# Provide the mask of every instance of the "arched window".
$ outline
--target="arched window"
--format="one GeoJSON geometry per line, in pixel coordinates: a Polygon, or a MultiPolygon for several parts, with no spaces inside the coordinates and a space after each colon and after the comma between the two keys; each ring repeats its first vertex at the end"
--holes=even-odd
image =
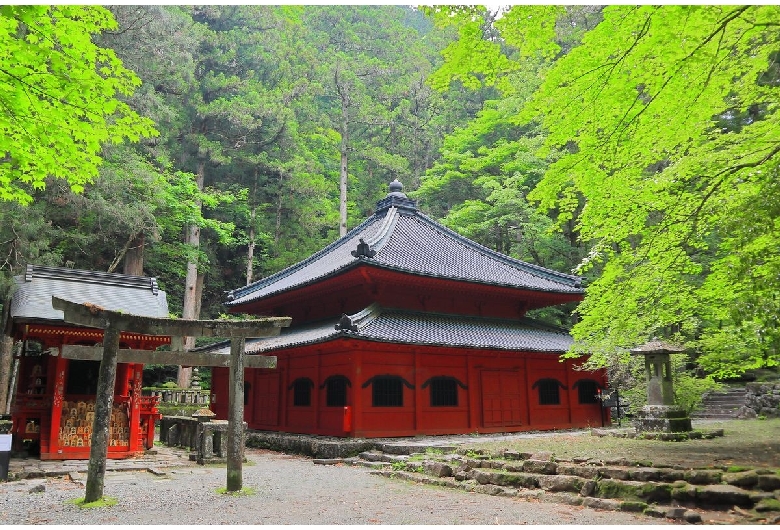
{"type": "Polygon", "coordinates": [[[311,405],[311,390],[314,385],[311,379],[307,378],[299,378],[294,381],[290,387],[293,389],[293,406],[300,407],[306,407],[311,405]]]}
{"type": "Polygon", "coordinates": [[[601,388],[598,382],[592,379],[579,379],[572,387],[578,389],[578,398],[580,404],[596,404],[600,403],[599,394],[599,389],[601,388]]]}
{"type": "Polygon", "coordinates": [[[396,376],[384,376],[374,378],[372,389],[372,405],[375,407],[399,407],[403,406],[403,386],[401,378],[396,376]]]}
{"type": "Polygon", "coordinates": [[[565,388],[558,380],[550,378],[542,379],[535,382],[532,388],[537,388],[539,396],[539,405],[560,405],[560,388],[565,388]]]}
{"type": "Polygon", "coordinates": [[[467,387],[456,378],[449,376],[436,376],[429,379],[421,385],[423,389],[430,385],[430,405],[433,407],[439,407],[458,406],[458,386],[466,389],[467,387]]]}
{"type": "Polygon", "coordinates": [[[415,386],[399,376],[389,375],[379,375],[372,377],[362,384],[362,389],[372,385],[372,406],[377,407],[399,407],[403,406],[403,385],[413,390],[415,386]]]}
{"type": "Polygon", "coordinates": [[[351,386],[349,379],[345,376],[341,375],[328,376],[320,388],[326,388],[326,406],[331,407],[342,407],[347,405],[347,388],[351,386]]]}

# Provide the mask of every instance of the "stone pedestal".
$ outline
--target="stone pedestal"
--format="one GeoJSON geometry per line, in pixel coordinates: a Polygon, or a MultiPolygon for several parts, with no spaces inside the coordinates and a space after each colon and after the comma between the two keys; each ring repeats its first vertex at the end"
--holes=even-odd
{"type": "Polygon", "coordinates": [[[686,411],[680,407],[675,406],[657,405],[647,405],[641,409],[634,419],[634,424],[637,434],[648,432],[688,432],[692,430],[691,421],[686,411]]]}

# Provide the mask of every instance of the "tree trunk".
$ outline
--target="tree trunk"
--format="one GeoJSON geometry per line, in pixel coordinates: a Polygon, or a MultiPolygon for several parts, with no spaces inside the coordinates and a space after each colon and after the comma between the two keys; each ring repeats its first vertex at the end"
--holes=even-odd
{"type": "MultiPolygon", "coordinates": [[[[199,291],[197,286],[198,282],[198,263],[197,254],[200,244],[200,227],[196,225],[190,225],[187,229],[185,244],[192,246],[193,254],[188,260],[186,272],[182,314],[183,319],[193,320],[198,319],[200,303],[198,299],[199,291]]],[[[189,388],[191,380],[192,369],[179,366],[177,377],[177,385],[182,388],[189,388]]],[[[199,190],[203,190],[205,175],[205,165],[204,161],[198,161],[196,183],[199,190]]],[[[194,347],[195,341],[193,337],[184,337],[184,350],[189,350],[194,347]]]]}
{"type": "MultiPolygon", "coordinates": [[[[11,399],[13,390],[10,388],[11,372],[13,357],[13,337],[2,334],[0,341],[0,413],[5,413],[7,406],[11,399]]],[[[4,327],[9,317],[11,300],[9,296],[3,305],[2,320],[0,323],[0,330],[4,327]]]]}
{"type": "Polygon", "coordinates": [[[124,256],[124,262],[123,273],[129,275],[143,276],[144,253],[145,243],[145,237],[143,233],[141,233],[135,237],[124,256]]]}
{"type": "Polygon", "coordinates": [[[279,189],[277,207],[276,216],[276,220],[274,236],[274,242],[275,244],[279,242],[281,235],[281,224],[284,194],[283,193],[283,182],[284,172],[280,170],[279,175],[279,189]]]}
{"type": "Polygon", "coordinates": [[[347,189],[348,167],[348,144],[349,140],[348,125],[349,94],[347,86],[340,86],[339,82],[338,69],[335,78],[337,88],[341,101],[341,128],[340,132],[341,136],[340,153],[340,197],[339,210],[340,214],[339,231],[340,238],[347,234],[347,189]]]}
{"type": "Polygon", "coordinates": [[[251,285],[253,278],[253,264],[255,244],[255,238],[256,236],[255,229],[256,207],[252,207],[250,215],[249,240],[247,258],[246,281],[246,285],[251,285]]]}
{"type": "Polygon", "coordinates": [[[13,356],[13,340],[11,336],[3,335],[0,344],[0,413],[5,413],[8,404],[12,398],[13,390],[10,386],[13,356]]]}

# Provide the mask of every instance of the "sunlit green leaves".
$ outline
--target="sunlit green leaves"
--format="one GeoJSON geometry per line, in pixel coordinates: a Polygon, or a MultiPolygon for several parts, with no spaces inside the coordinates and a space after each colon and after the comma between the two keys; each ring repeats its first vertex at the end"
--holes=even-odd
{"type": "Polygon", "coordinates": [[[596,344],[626,347],[656,335],[673,336],[700,347],[706,368],[722,375],[732,375],[750,367],[777,363],[777,334],[761,313],[776,312],[777,262],[776,195],[770,193],[780,150],[777,88],[767,81],[780,33],[768,20],[778,20],[780,12],[776,6],[615,6],[604,9],[604,21],[584,37],[583,44],[556,62],[525,116],[543,115],[550,147],[567,146],[568,154],[554,163],[532,195],[545,208],[557,208],[562,222],[577,217],[582,237],[600,250],[589,263],[602,267],[600,278],[589,287],[587,300],[579,307],[583,318],[573,331],[584,352],[596,344]],[[726,117],[757,106],[760,110],[736,126],[722,126],[726,117]],[[568,199],[573,192],[584,197],[584,209],[568,199]]]}
{"type": "Polygon", "coordinates": [[[123,66],[112,50],[100,48],[91,41],[92,35],[117,26],[109,12],[98,6],[5,6],[0,9],[0,167],[0,200],[28,204],[32,199],[31,190],[44,188],[48,176],[66,180],[74,191],[82,191],[84,185],[95,178],[101,161],[100,150],[104,142],[121,142],[126,138],[134,140],[155,134],[151,121],[136,114],[119,97],[131,94],[139,83],[138,78],[123,66]]]}

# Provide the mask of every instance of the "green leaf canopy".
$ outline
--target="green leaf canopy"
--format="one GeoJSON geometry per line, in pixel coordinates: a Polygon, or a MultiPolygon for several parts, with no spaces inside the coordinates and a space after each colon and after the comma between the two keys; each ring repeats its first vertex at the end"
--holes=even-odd
{"type": "Polygon", "coordinates": [[[123,66],[112,50],[98,47],[92,41],[92,35],[117,26],[109,11],[97,6],[2,6],[0,10],[0,167],[0,200],[27,204],[32,200],[31,190],[44,188],[47,177],[66,179],[74,191],[80,191],[97,176],[103,142],[120,142],[126,138],[133,140],[154,134],[151,121],[138,115],[117,97],[130,94],[140,83],[139,79],[123,66]]]}

